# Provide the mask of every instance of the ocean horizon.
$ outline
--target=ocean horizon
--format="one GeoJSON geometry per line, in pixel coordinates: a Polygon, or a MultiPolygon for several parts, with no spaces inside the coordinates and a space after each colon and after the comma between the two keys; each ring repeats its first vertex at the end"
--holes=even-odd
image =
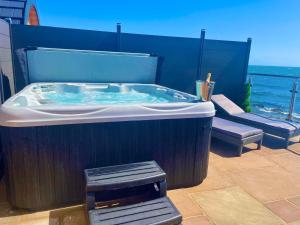
{"type": "MultiPolygon", "coordinates": [[[[291,97],[291,92],[292,86],[295,79],[282,77],[284,78],[269,77],[257,76],[248,76],[248,79],[251,79],[252,86],[251,91],[251,106],[252,112],[264,116],[277,119],[285,120],[288,114],[291,97]]],[[[288,76],[292,76],[296,78],[300,78],[300,67],[278,66],[249,65],[248,69],[248,73],[256,73],[277,75],[288,76]]],[[[293,117],[295,121],[300,122],[300,92],[297,95],[294,113],[293,117]]],[[[298,81],[298,85],[300,86],[300,81],[298,81]]]]}

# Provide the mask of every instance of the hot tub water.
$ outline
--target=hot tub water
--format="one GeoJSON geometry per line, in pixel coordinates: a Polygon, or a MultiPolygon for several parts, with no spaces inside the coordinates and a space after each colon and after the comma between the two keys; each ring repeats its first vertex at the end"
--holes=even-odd
{"type": "MultiPolygon", "coordinates": [[[[145,104],[190,102],[197,101],[197,98],[191,95],[178,93],[165,88],[134,84],[86,84],[43,84],[32,87],[30,94],[27,94],[27,99],[34,99],[38,100],[27,101],[27,106],[45,105],[49,105],[53,104],[58,105],[87,105],[85,104],[93,105],[102,104],[106,105],[121,104],[145,104]],[[29,95],[35,96],[33,98],[29,95]]],[[[14,106],[24,106],[24,96],[20,96],[14,100],[14,106]]]]}

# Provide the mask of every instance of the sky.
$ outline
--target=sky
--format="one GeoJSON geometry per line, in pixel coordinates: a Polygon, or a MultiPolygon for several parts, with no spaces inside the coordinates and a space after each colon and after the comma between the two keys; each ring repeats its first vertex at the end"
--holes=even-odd
{"type": "Polygon", "coordinates": [[[248,37],[252,38],[252,45],[250,57],[250,64],[255,65],[300,66],[300,0],[208,0],[105,0],[76,0],[37,0],[37,6],[39,13],[41,25],[50,26],[97,30],[110,31],[115,31],[117,22],[122,23],[122,32],[190,37],[199,37],[201,29],[206,29],[206,38],[212,39],[242,41],[246,41],[248,37]]]}

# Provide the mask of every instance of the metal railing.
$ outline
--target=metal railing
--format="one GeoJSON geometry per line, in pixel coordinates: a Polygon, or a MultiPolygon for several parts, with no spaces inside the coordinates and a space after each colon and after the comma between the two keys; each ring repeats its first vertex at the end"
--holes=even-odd
{"type": "Polygon", "coordinates": [[[290,79],[293,81],[292,84],[290,92],[291,92],[291,96],[289,105],[289,109],[288,114],[286,119],[289,121],[292,121],[293,117],[294,109],[295,109],[296,99],[298,91],[298,84],[300,80],[300,75],[298,76],[279,75],[270,74],[256,73],[248,73],[248,78],[250,79],[251,85],[252,83],[251,78],[254,76],[268,77],[279,78],[290,79]]]}

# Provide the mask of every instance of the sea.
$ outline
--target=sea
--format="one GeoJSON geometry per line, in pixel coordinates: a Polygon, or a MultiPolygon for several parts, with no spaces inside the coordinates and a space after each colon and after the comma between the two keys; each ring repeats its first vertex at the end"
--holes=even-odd
{"type": "MultiPolygon", "coordinates": [[[[252,112],[257,114],[271,118],[282,120],[286,120],[289,111],[289,107],[291,100],[291,91],[295,79],[283,77],[284,78],[270,77],[256,76],[252,76],[248,75],[248,80],[250,80],[252,84],[250,101],[251,99],[251,108],[252,112]]],[[[270,66],[262,66],[250,65],[248,69],[248,73],[254,73],[267,74],[287,76],[291,76],[295,77],[300,78],[300,71],[300,67],[292,67],[270,66]]],[[[298,88],[299,92],[296,98],[296,102],[293,116],[293,120],[300,123],[300,79],[298,81],[298,88]]]]}

